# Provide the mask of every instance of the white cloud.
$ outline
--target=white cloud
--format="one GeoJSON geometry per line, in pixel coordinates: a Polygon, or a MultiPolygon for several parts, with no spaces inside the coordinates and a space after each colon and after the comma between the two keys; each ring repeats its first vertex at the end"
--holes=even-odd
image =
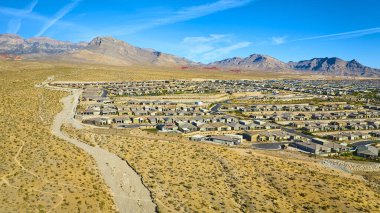
{"type": "Polygon", "coordinates": [[[80,2],[82,0],[73,0],[73,1],[65,6],[54,15],[54,17],[47,21],[47,22],[43,27],[35,36],[40,36],[42,35],[51,27],[57,22],[61,19],[68,13],[72,11],[80,2]]]}
{"type": "Polygon", "coordinates": [[[221,57],[224,57],[235,50],[247,47],[251,45],[251,42],[244,41],[242,42],[235,42],[232,34],[212,34],[208,36],[194,37],[188,37],[184,38],[181,44],[182,49],[186,52],[188,58],[196,61],[207,62],[215,60],[224,59],[221,57]]]}

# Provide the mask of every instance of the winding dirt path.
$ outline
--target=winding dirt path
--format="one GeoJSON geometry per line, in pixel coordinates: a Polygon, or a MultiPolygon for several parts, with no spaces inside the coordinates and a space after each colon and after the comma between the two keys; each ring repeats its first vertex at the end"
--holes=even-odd
{"type": "Polygon", "coordinates": [[[73,126],[78,126],[78,122],[74,119],[75,111],[81,92],[80,90],[68,89],[53,87],[55,88],[49,87],[52,89],[70,91],[72,94],[61,99],[63,106],[62,111],[56,115],[52,127],[52,133],[58,137],[71,143],[84,150],[94,158],[101,173],[106,183],[110,188],[116,205],[120,213],[125,213],[129,212],[134,213],[156,212],[156,206],[153,202],[149,191],[143,184],[140,176],[123,160],[114,154],[97,146],[93,147],[74,138],[69,137],[67,134],[61,131],[61,126],[65,123],[73,124],[73,126]]]}

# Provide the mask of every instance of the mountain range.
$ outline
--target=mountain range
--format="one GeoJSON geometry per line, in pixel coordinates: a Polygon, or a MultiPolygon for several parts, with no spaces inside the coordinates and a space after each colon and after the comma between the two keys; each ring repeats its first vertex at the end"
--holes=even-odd
{"type": "Polygon", "coordinates": [[[380,76],[380,69],[371,68],[360,64],[357,60],[346,61],[336,57],[315,58],[308,60],[304,60],[297,62],[290,62],[286,63],[279,60],[270,56],[257,54],[253,54],[245,58],[235,57],[226,59],[219,61],[213,62],[208,65],[213,66],[239,69],[252,70],[282,71],[306,71],[315,73],[320,74],[342,76],[357,76],[376,77],[380,76]]]}
{"type": "Polygon", "coordinates": [[[230,58],[206,64],[197,63],[184,58],[150,49],[137,47],[111,37],[97,37],[89,42],[85,42],[75,43],[63,41],[59,41],[46,37],[41,37],[25,39],[17,35],[9,34],[0,34],[0,58],[25,60],[59,61],[85,63],[91,63],[113,65],[131,65],[135,64],[146,65],[169,66],[190,66],[213,67],[224,69],[235,69],[251,71],[290,72],[310,72],[327,75],[350,76],[380,77],[380,70],[368,67],[361,64],[356,60],[346,61],[335,57],[315,58],[308,60],[304,60],[297,62],[283,62],[277,59],[267,55],[253,54],[245,58],[237,57],[230,58]]]}
{"type": "Polygon", "coordinates": [[[5,55],[15,55],[20,56],[25,59],[42,60],[46,60],[91,63],[114,65],[122,65],[143,64],[169,66],[194,65],[197,64],[187,59],[164,53],[151,49],[146,49],[133,46],[125,42],[109,37],[95,37],[92,41],[88,42],[75,43],[59,41],[50,38],[44,37],[25,39],[17,35],[7,34],[2,34],[0,37],[0,54],[5,55]]]}

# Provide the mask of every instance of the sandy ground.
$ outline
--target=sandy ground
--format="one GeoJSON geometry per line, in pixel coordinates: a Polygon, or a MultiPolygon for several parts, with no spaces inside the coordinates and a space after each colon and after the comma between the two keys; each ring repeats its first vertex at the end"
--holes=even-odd
{"type": "Polygon", "coordinates": [[[61,126],[65,123],[71,123],[74,127],[78,126],[74,118],[75,110],[81,91],[77,90],[71,90],[72,94],[60,100],[64,105],[61,112],[56,115],[52,127],[52,133],[58,137],[75,145],[87,152],[94,158],[101,173],[106,183],[110,188],[112,192],[116,206],[121,213],[130,212],[134,213],[141,212],[155,212],[156,206],[153,202],[149,191],[143,184],[139,175],[124,161],[115,155],[101,148],[90,146],[76,139],[68,137],[68,135],[61,131],[61,126]]]}

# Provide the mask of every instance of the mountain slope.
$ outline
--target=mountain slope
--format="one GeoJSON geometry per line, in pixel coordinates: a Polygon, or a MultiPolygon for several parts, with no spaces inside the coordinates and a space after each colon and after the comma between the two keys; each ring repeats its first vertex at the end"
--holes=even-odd
{"type": "Polygon", "coordinates": [[[328,74],[344,76],[376,76],[380,75],[380,70],[368,67],[361,64],[357,60],[346,61],[335,57],[329,58],[314,58],[310,60],[305,60],[298,62],[288,62],[289,66],[293,69],[303,71],[310,71],[324,74],[328,74]]]}
{"type": "Polygon", "coordinates": [[[255,54],[253,54],[245,58],[236,57],[210,63],[209,65],[221,67],[224,67],[235,68],[253,70],[274,71],[287,70],[289,69],[289,65],[279,60],[269,56],[265,55],[255,54]]]}
{"type": "MultiPolygon", "coordinates": [[[[146,49],[133,46],[123,41],[110,37],[96,37],[82,50],[75,53],[74,57],[80,58],[83,56],[87,56],[91,55],[95,57],[99,57],[112,58],[114,62],[118,61],[127,64],[150,64],[167,66],[174,65],[186,65],[194,63],[184,58],[182,58],[150,49],[146,49]]],[[[83,57],[83,59],[90,59],[87,57],[83,57]]]]}

